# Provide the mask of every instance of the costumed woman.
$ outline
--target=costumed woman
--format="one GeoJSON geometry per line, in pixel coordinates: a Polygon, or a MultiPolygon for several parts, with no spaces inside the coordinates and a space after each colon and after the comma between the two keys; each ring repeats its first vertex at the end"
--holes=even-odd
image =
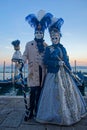
{"type": "MultiPolygon", "coordinates": [[[[45,74],[46,74],[46,69],[43,63],[43,57],[47,44],[44,40],[44,32],[45,30],[51,22],[51,20],[52,14],[48,13],[44,12],[46,11],[40,10],[37,15],[37,16],[34,14],[29,14],[26,18],[27,22],[29,23],[31,27],[33,27],[35,31],[34,32],[34,40],[30,41],[27,44],[26,42],[25,50],[23,54],[23,60],[25,64],[27,60],[28,61],[28,65],[29,71],[27,79],[27,84],[30,89],[29,98],[30,96],[29,101],[29,118],[27,119],[30,119],[34,117],[36,115],[37,111],[38,102],[42,86],[45,74]]],[[[25,119],[23,120],[26,120],[26,116],[25,119]]]]}
{"type": "Polygon", "coordinates": [[[43,89],[41,95],[39,103],[38,112],[37,111],[36,121],[43,123],[48,123],[62,125],[71,125],[79,121],[80,121],[80,119],[86,115],[86,105],[84,100],[71,74],[71,67],[69,63],[69,57],[67,56],[67,52],[63,45],[60,43],[61,33],[61,27],[64,22],[65,21],[61,18],[58,19],[53,17],[51,26],[49,28],[50,37],[52,42],[52,45],[47,47],[46,50],[44,58],[44,64],[46,65],[47,69],[47,73],[43,89]]]}

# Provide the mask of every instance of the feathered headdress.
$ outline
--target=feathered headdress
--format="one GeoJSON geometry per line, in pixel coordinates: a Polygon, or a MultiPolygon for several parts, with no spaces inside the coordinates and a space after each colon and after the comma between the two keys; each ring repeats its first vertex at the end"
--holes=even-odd
{"type": "Polygon", "coordinates": [[[54,18],[56,17],[52,18],[52,21],[49,27],[49,31],[50,33],[54,31],[55,32],[56,31],[60,33],[61,35],[61,26],[63,25],[64,21],[62,18],[54,18]]]}
{"type": "Polygon", "coordinates": [[[44,32],[46,30],[44,29],[48,29],[47,28],[51,23],[51,18],[54,16],[50,13],[45,13],[45,11],[41,10],[39,11],[37,16],[34,14],[30,14],[25,18],[27,22],[28,20],[28,24],[29,23],[31,27],[35,28],[35,30],[40,30],[44,32]]]}
{"type": "Polygon", "coordinates": [[[19,40],[16,40],[11,43],[14,47],[15,47],[19,46],[20,42],[19,40]]]}

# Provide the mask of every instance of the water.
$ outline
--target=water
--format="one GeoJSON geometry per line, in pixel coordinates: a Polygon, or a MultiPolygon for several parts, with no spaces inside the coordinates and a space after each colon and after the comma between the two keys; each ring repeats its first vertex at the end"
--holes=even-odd
{"type": "MultiPolygon", "coordinates": [[[[12,73],[12,71],[10,66],[6,66],[5,71],[5,79],[8,79],[12,77],[11,71],[12,73]]],[[[76,69],[76,71],[86,72],[87,74],[87,66],[77,66],[76,69]]],[[[0,80],[3,80],[3,66],[0,66],[0,80]]],[[[27,70],[28,70],[27,66],[25,66],[25,78],[27,75],[27,70]]],[[[15,67],[13,67],[13,72],[15,72],[15,67]]],[[[72,70],[75,71],[75,68],[73,67],[72,66],[72,70]]],[[[23,71],[24,73],[24,70],[23,71]]]]}
{"type": "MultiPolygon", "coordinates": [[[[12,96],[19,95],[23,95],[22,90],[22,86],[18,87],[14,85],[8,85],[10,86],[3,87],[3,90],[1,85],[0,87],[0,95],[8,95],[12,96]]],[[[12,74],[14,77],[15,73],[14,74],[15,71],[15,67],[13,67],[13,73],[10,66],[6,66],[5,71],[5,79],[9,79],[12,78],[12,74]]],[[[87,76],[87,66],[77,66],[76,70],[79,71],[84,72],[82,73],[86,73],[85,76],[87,76]]],[[[0,80],[3,80],[3,68],[4,67],[0,66],[0,80]]],[[[28,73],[27,75],[28,70],[27,72],[28,69],[26,65],[25,69],[25,73],[22,74],[26,77],[27,77],[28,73]]],[[[85,93],[87,96],[87,87],[85,87],[85,93]]],[[[29,90],[27,87],[26,89],[27,95],[29,90]]],[[[72,67],[73,72],[74,71],[74,67],[72,67]]],[[[23,71],[24,73],[24,68],[23,71]]]]}
{"type": "MultiPolygon", "coordinates": [[[[16,85],[12,84],[4,86],[4,84],[2,87],[0,83],[0,85],[0,95],[4,95],[8,96],[6,95],[14,96],[19,95],[23,95],[22,88],[22,86],[20,85],[16,85]]],[[[5,69],[5,74],[3,74],[3,66],[0,66],[0,81],[3,81],[3,79],[7,80],[8,79],[12,79],[10,78],[14,77],[15,73],[16,73],[15,71],[15,67],[14,65],[12,71],[10,66],[6,66],[5,69]]],[[[27,77],[27,68],[28,70],[27,65],[25,71],[23,68],[23,76],[26,77],[27,77]]],[[[29,91],[27,87],[26,86],[26,91],[27,93],[25,94],[28,94],[28,90],[29,91]]],[[[19,75],[19,71],[17,71],[18,73],[19,75]]]]}
{"type": "MultiPolygon", "coordinates": [[[[11,77],[15,75],[15,66],[13,66],[13,70],[12,71],[10,66],[6,66],[5,68],[5,72],[4,77],[6,79],[8,79],[13,78],[11,77]]],[[[3,80],[3,66],[0,66],[0,80],[3,80]]],[[[29,67],[25,66],[25,73],[23,68],[23,71],[25,78],[27,75],[27,70],[28,68],[29,67]]]]}
{"type": "MultiPolygon", "coordinates": [[[[87,74],[87,66],[77,66],[76,69],[76,71],[86,72],[87,74]]],[[[75,67],[72,67],[72,70],[75,71],[75,67]]]]}

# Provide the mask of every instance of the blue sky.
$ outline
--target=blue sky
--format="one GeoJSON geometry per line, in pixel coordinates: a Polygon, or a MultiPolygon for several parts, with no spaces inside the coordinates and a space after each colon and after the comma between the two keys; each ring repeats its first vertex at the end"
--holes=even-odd
{"type": "MultiPolygon", "coordinates": [[[[64,23],[61,29],[61,30],[63,37],[61,38],[61,42],[67,50],[70,60],[70,62],[73,66],[75,60],[77,60],[77,65],[85,65],[87,66],[87,23],[87,0],[30,0],[0,0],[0,64],[2,64],[5,59],[6,63],[10,63],[11,62],[11,58],[14,52],[13,48],[11,44],[12,41],[18,39],[21,41],[21,50],[22,54],[25,48],[26,42],[33,40],[34,36],[34,29],[30,27],[28,23],[25,20],[25,18],[28,14],[33,13],[37,14],[37,12],[41,9],[46,10],[44,11],[52,13],[55,17],[61,17],[64,19],[64,23]]],[[[49,45],[51,44],[50,37],[49,38],[48,30],[46,30],[45,33],[45,40],[49,45]]]]}

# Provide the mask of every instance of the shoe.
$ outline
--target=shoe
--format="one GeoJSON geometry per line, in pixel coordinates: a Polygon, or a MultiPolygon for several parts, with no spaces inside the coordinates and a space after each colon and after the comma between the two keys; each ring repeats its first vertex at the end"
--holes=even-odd
{"type": "Polygon", "coordinates": [[[33,118],[33,116],[28,116],[30,117],[25,116],[24,119],[24,121],[27,121],[33,118]]]}
{"type": "Polygon", "coordinates": [[[30,117],[25,116],[24,119],[24,121],[28,121],[29,119],[28,118],[30,117]]]}
{"type": "Polygon", "coordinates": [[[33,118],[33,114],[31,112],[28,118],[27,116],[24,117],[24,121],[27,121],[33,118]]]}
{"type": "Polygon", "coordinates": [[[28,118],[28,120],[33,118],[33,114],[31,112],[28,118]]]}

